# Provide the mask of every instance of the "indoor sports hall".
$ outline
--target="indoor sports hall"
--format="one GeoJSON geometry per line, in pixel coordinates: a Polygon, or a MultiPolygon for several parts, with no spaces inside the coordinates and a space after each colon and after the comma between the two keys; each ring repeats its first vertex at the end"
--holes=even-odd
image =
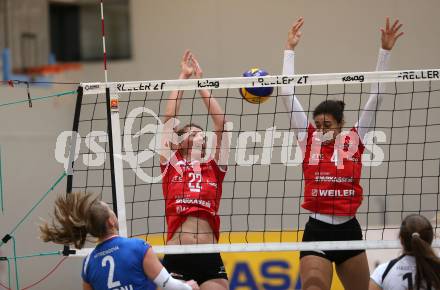
{"type": "MultiPolygon", "coordinates": [[[[286,289],[305,289],[300,273],[300,251],[325,255],[327,251],[365,251],[370,275],[381,264],[399,256],[403,250],[398,236],[402,220],[410,214],[422,215],[430,221],[435,235],[432,245],[438,256],[440,245],[440,34],[440,1],[378,0],[273,0],[0,0],[0,77],[0,289],[82,289],[84,264],[97,244],[91,236],[81,250],[65,243],[43,242],[39,226],[53,220],[58,213],[54,210],[56,197],[79,193],[91,193],[107,204],[117,217],[119,236],[145,240],[159,256],[220,253],[229,290],[286,289]],[[340,132],[333,140],[336,144],[330,163],[336,175],[320,171],[324,153],[314,150],[314,142],[327,133],[325,129],[313,129],[319,115],[314,108],[329,101],[344,101],[340,132]],[[333,239],[303,241],[306,223],[317,216],[321,219],[332,216],[341,221],[357,220],[363,238],[339,240],[337,231],[329,232],[333,239]],[[175,152],[195,153],[177,141],[196,136],[199,131],[202,135],[201,159],[194,163],[180,153],[167,158],[162,141],[169,137],[169,149],[178,148],[175,152]],[[373,118],[361,138],[356,133],[364,112],[373,118]],[[296,129],[298,110],[289,100],[299,103],[306,123],[296,129]],[[178,194],[166,187],[177,183],[188,187],[188,193],[178,194]],[[199,221],[208,223],[210,242],[199,242],[204,233],[199,221]],[[387,68],[375,69],[379,54],[386,54],[387,68]],[[184,232],[188,217],[196,219],[195,232],[184,232]],[[348,160],[354,169],[348,176],[338,175],[348,160]],[[388,31],[393,42],[388,51],[383,53],[388,31]],[[192,165],[195,170],[186,177],[178,172],[192,165]],[[335,212],[340,199],[349,213],[335,212]],[[206,187],[215,195],[214,199],[202,197],[206,187]],[[326,211],[317,205],[319,200],[326,200],[326,211]],[[175,130],[194,123],[182,134],[175,130]],[[216,176],[202,174],[204,169],[214,171],[216,176]],[[371,97],[382,100],[369,107],[371,97]],[[307,136],[306,143],[299,141],[302,132],[307,136]],[[177,219],[179,223],[170,235],[171,226],[177,219]],[[177,156],[177,164],[165,163],[177,156]],[[190,234],[195,242],[183,242],[190,234]],[[318,167],[317,172],[310,173],[310,166],[318,167]],[[354,138],[360,147],[351,148],[354,138]]],[[[117,265],[102,263],[102,269],[108,272],[108,289],[137,289],[117,282],[112,272],[117,265]]],[[[336,265],[330,289],[344,289],[336,265]]],[[[195,262],[189,258],[186,267],[191,268],[195,262]]],[[[156,289],[152,283],[147,289],[156,289]]]]}

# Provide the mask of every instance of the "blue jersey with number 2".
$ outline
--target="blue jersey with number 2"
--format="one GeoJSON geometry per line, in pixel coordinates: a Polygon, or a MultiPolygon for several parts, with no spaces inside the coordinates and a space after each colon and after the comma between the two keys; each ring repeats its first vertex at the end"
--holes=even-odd
{"type": "Polygon", "coordinates": [[[126,238],[117,236],[107,240],[100,244],[84,259],[82,273],[83,280],[92,286],[94,290],[144,290],[151,289],[152,283],[145,274],[143,268],[143,259],[151,245],[142,240],[133,238],[126,238]]]}

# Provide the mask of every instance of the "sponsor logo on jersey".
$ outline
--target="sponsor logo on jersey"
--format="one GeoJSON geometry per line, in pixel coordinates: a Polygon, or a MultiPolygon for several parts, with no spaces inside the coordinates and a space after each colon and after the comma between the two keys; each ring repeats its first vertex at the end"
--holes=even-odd
{"type": "Polygon", "coordinates": [[[312,196],[317,197],[315,196],[326,197],[340,197],[355,196],[355,190],[351,189],[342,189],[344,190],[338,189],[312,189],[312,196]]]}
{"type": "Polygon", "coordinates": [[[315,181],[318,182],[325,182],[344,183],[349,182],[352,183],[354,178],[350,177],[330,176],[326,176],[318,175],[316,176],[315,177],[315,181]]]}
{"type": "Polygon", "coordinates": [[[217,188],[218,186],[219,185],[215,182],[208,182],[209,185],[214,187],[217,188]]]}
{"type": "Polygon", "coordinates": [[[199,199],[185,198],[178,198],[180,199],[176,199],[176,204],[189,204],[200,205],[209,208],[211,208],[211,203],[212,202],[199,199]]]}

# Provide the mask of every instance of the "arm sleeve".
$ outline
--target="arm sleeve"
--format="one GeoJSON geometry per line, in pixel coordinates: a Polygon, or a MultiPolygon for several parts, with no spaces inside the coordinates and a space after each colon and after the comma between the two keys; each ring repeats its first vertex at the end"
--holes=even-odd
{"type": "Polygon", "coordinates": [[[173,278],[164,267],[163,267],[161,271],[154,280],[154,283],[160,288],[166,290],[192,290],[192,287],[186,284],[179,280],[173,278]]]}
{"type": "Polygon", "coordinates": [[[383,285],[382,276],[389,262],[388,262],[380,265],[376,268],[370,277],[372,281],[374,281],[379,287],[383,288],[383,285]]]}
{"type": "MultiPolygon", "coordinates": [[[[361,140],[363,140],[367,132],[373,128],[374,128],[376,119],[376,111],[380,106],[382,102],[383,98],[382,94],[385,89],[385,84],[375,84],[371,84],[371,85],[369,98],[361,114],[358,122],[355,126],[357,129],[361,140]]],[[[382,71],[387,70],[389,66],[389,62],[391,51],[385,50],[381,48],[379,51],[379,54],[376,67],[376,71],[382,71]]]]}
{"type": "MultiPolygon", "coordinates": [[[[285,86],[281,88],[281,96],[284,104],[288,112],[290,112],[290,125],[299,140],[303,139],[306,135],[307,128],[308,122],[307,117],[302,106],[294,94],[294,86],[285,86]]],[[[294,51],[290,50],[285,50],[284,53],[283,68],[282,75],[294,75],[294,51]]]]}

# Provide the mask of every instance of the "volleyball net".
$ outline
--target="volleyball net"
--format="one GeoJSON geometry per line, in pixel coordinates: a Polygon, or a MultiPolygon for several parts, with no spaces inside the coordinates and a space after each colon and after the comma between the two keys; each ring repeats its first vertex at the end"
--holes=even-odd
{"type": "MultiPolygon", "coordinates": [[[[111,204],[118,215],[121,235],[144,238],[154,245],[157,252],[167,253],[202,252],[358,249],[371,249],[400,248],[397,234],[402,218],[412,213],[426,215],[438,234],[440,230],[440,172],[440,69],[427,70],[322,74],[204,79],[95,83],[82,83],[79,91],[72,133],[67,132],[64,139],[70,153],[65,165],[69,175],[68,192],[83,191],[99,193],[103,200],[111,204]],[[363,166],[360,184],[363,189],[363,202],[356,215],[362,227],[365,241],[301,243],[301,235],[310,213],[300,207],[304,197],[304,180],[300,148],[290,124],[290,112],[283,106],[281,87],[292,86],[311,123],[314,108],[324,100],[342,100],[346,103],[344,116],[346,132],[350,130],[358,120],[374,86],[384,100],[374,111],[376,121],[364,141],[365,151],[362,156],[363,166]],[[181,124],[196,123],[209,134],[213,129],[213,123],[199,94],[202,89],[210,92],[220,104],[230,125],[227,133],[231,136],[227,173],[223,185],[219,214],[221,222],[219,245],[164,246],[166,239],[165,201],[162,189],[162,174],[160,168],[160,132],[166,103],[170,92],[176,90],[183,91],[180,113],[176,116],[181,124]],[[245,101],[237,89],[244,88],[274,87],[273,93],[267,102],[253,105],[245,101]]],[[[329,190],[318,194],[337,199],[338,191],[329,190]]],[[[440,247],[440,241],[436,240],[435,245],[440,247]]]]}

